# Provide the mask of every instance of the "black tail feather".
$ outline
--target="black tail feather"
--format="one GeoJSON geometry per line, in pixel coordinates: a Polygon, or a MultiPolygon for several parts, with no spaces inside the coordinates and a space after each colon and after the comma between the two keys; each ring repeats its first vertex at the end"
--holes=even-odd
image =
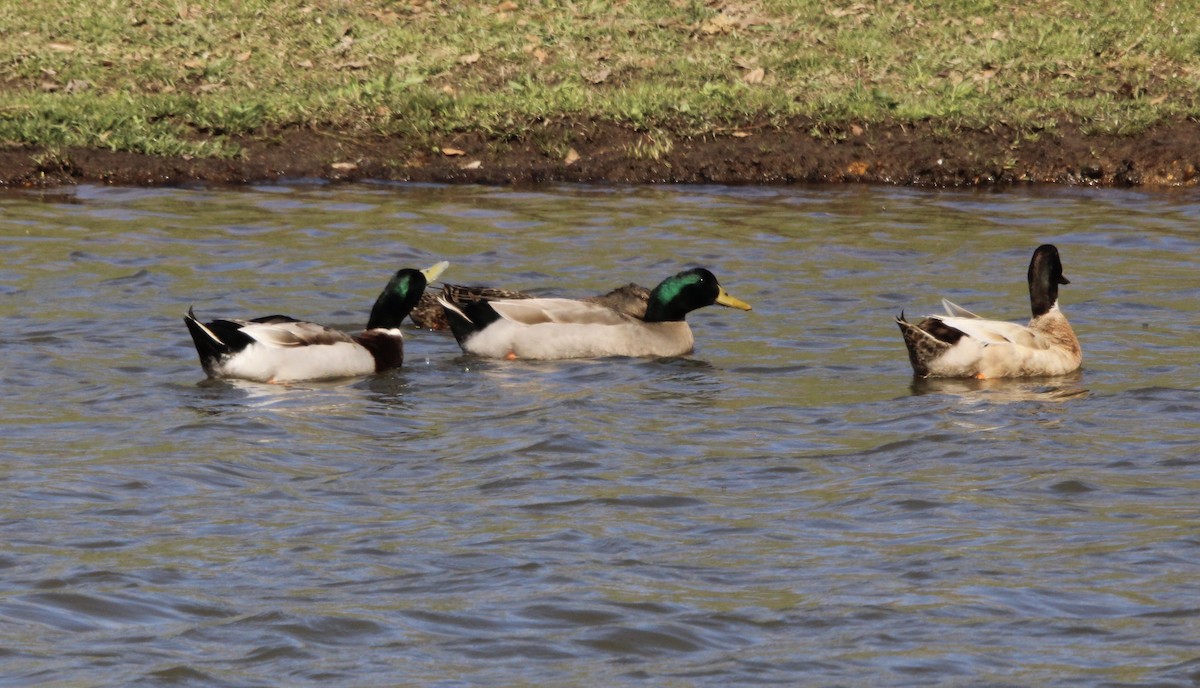
{"type": "Polygon", "coordinates": [[[447,320],[455,339],[461,344],[472,336],[500,318],[498,314],[485,299],[472,302],[460,302],[454,303],[467,317],[452,309],[444,308],[447,320]]]}
{"type": "Polygon", "coordinates": [[[254,340],[241,332],[241,324],[226,320],[217,320],[201,325],[190,307],[184,320],[191,336],[202,366],[210,375],[221,360],[249,346],[254,340]]]}
{"type": "Polygon", "coordinates": [[[195,317],[193,311],[190,307],[188,313],[184,319],[199,357],[202,368],[211,375],[214,366],[221,356],[227,353],[227,347],[220,341],[215,339],[203,328],[195,317]]]}

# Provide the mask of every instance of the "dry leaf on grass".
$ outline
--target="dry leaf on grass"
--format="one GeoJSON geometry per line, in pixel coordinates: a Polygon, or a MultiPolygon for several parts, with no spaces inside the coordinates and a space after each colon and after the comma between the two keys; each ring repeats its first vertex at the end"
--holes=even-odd
{"type": "Polygon", "coordinates": [[[853,17],[866,17],[870,16],[869,7],[863,3],[858,3],[846,8],[836,8],[826,9],[826,14],[834,18],[853,17]]]}
{"type": "Polygon", "coordinates": [[[602,68],[594,71],[586,71],[581,74],[588,81],[593,84],[600,84],[607,80],[612,71],[606,68],[602,68]]]}
{"type": "Polygon", "coordinates": [[[746,73],[743,77],[743,81],[748,84],[761,84],[765,76],[765,69],[758,67],[746,73]]]}
{"type": "Polygon", "coordinates": [[[581,159],[581,157],[577,151],[573,148],[570,148],[567,153],[564,159],[564,163],[566,166],[570,166],[581,159]]]}
{"type": "Polygon", "coordinates": [[[456,156],[462,156],[466,154],[466,152],[462,150],[454,148],[444,147],[440,148],[440,152],[445,156],[451,157],[456,156]]]}
{"type": "Polygon", "coordinates": [[[391,10],[382,10],[369,13],[382,24],[389,26],[396,23],[400,18],[399,14],[391,10]]]}
{"type": "Polygon", "coordinates": [[[706,35],[712,35],[729,33],[737,26],[738,22],[734,19],[724,14],[719,14],[700,25],[700,32],[706,35]]]}

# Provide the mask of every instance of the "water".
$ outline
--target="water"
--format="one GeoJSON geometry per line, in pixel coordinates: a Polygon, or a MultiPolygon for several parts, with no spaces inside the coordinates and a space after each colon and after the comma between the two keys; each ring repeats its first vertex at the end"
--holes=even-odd
{"type": "Polygon", "coordinates": [[[1111,191],[935,192],[880,188],[560,188],[539,190],[389,185],[328,186],[298,184],[231,190],[81,188],[0,196],[0,542],[0,684],[7,686],[546,685],[1195,685],[1200,679],[1198,390],[1200,196],[1111,191]],[[202,317],[283,313],[345,327],[359,326],[390,271],[451,260],[446,279],[582,297],[633,280],[649,285],[687,265],[707,264],[754,312],[709,308],[692,315],[698,350],[689,359],[511,362],[464,358],[448,334],[412,331],[404,369],[374,378],[283,386],[205,382],[180,316],[193,304],[202,317]],[[1033,247],[1048,240],[1059,245],[1070,280],[1061,300],[1085,347],[1085,370],[1063,380],[914,383],[893,315],[935,312],[942,295],[990,317],[1027,318],[1024,272],[1033,247]]]}

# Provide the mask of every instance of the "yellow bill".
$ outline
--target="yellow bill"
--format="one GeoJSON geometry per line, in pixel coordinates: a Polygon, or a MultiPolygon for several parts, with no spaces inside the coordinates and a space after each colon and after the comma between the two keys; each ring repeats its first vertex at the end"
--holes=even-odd
{"type": "Polygon", "coordinates": [[[719,287],[719,294],[715,302],[720,305],[747,311],[752,310],[752,306],[749,304],[729,294],[723,287],[719,287]]]}
{"type": "Polygon", "coordinates": [[[431,283],[439,277],[449,265],[449,261],[442,261],[421,271],[428,283],[431,283]]]}

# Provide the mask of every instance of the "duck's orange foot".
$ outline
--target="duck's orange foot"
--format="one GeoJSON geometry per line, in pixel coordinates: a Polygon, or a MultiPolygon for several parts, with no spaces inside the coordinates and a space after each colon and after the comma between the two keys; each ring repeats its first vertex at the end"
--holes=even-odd
{"type": "Polygon", "coordinates": [[[518,356],[513,352],[509,352],[505,357],[506,360],[511,360],[509,361],[517,360],[518,356]]]}
{"type": "Polygon", "coordinates": [[[979,380],[983,380],[988,379],[986,375],[982,373],[977,373],[974,377],[979,380]]]}

